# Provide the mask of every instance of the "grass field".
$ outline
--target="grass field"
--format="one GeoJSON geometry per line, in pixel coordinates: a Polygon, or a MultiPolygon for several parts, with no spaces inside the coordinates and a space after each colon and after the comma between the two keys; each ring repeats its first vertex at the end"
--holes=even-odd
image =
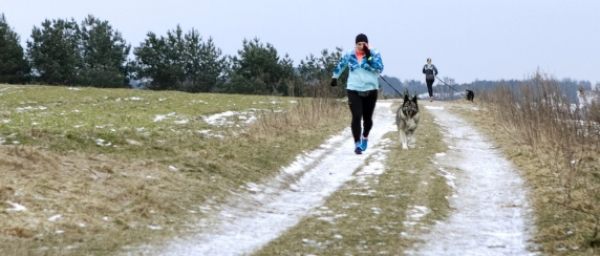
{"type": "Polygon", "coordinates": [[[231,192],[247,182],[257,182],[276,173],[303,151],[315,148],[330,135],[346,127],[350,120],[346,103],[334,100],[212,94],[194,94],[166,91],[159,92],[124,89],[109,89],[0,85],[0,171],[3,175],[0,184],[0,255],[107,255],[119,251],[125,246],[133,246],[151,241],[158,243],[186,230],[187,224],[205,215],[210,205],[218,204],[231,192]]]}

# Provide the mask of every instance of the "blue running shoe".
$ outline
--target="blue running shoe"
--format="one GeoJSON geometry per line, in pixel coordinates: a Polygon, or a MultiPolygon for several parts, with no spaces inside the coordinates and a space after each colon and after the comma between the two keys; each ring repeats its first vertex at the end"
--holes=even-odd
{"type": "Polygon", "coordinates": [[[366,151],[368,144],[368,138],[366,137],[361,137],[361,146],[360,146],[362,150],[362,151],[366,151]]]}
{"type": "Polygon", "coordinates": [[[361,147],[361,142],[356,142],[355,147],[354,153],[355,152],[357,154],[362,154],[362,150],[363,151],[361,147]]]}

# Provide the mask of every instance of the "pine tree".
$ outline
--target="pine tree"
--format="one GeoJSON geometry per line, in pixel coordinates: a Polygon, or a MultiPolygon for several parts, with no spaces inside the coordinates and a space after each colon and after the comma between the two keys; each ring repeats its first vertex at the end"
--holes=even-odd
{"type": "Polygon", "coordinates": [[[223,52],[214,45],[212,38],[209,38],[207,42],[203,42],[202,38],[197,30],[193,29],[184,35],[181,27],[177,26],[175,30],[168,31],[166,36],[159,37],[153,33],[148,33],[148,38],[138,47],[133,50],[136,57],[135,67],[137,78],[145,81],[147,88],[158,90],[180,90],[190,92],[216,92],[219,86],[223,84],[225,80],[224,76],[227,65],[226,57],[221,56],[223,52]]]}
{"type": "Polygon", "coordinates": [[[129,82],[128,80],[127,59],[131,46],[126,43],[120,32],[113,30],[112,26],[106,21],[102,21],[90,15],[81,23],[82,55],[83,60],[82,75],[82,84],[97,87],[127,87],[129,82]]]}
{"type": "MultiPolygon", "coordinates": [[[[320,96],[325,96],[324,93],[331,95],[332,92],[325,90],[321,87],[328,86],[331,80],[334,69],[341,59],[343,55],[343,50],[338,47],[335,51],[331,53],[326,49],[321,51],[321,56],[318,58],[311,54],[301,61],[298,67],[298,72],[301,80],[303,81],[300,86],[300,96],[309,96],[313,97],[320,96]]],[[[338,83],[342,84],[346,83],[349,72],[348,69],[341,74],[338,83]]],[[[341,97],[345,95],[345,91],[338,89],[334,89],[333,96],[341,97]]],[[[338,88],[344,88],[342,86],[338,88]]]]}
{"type": "Polygon", "coordinates": [[[51,21],[46,19],[42,24],[41,29],[34,26],[31,37],[32,41],[27,41],[27,54],[31,62],[34,72],[40,82],[51,85],[80,85],[80,74],[83,64],[80,52],[81,40],[81,35],[79,27],[74,20],[55,20],[51,21]]]}
{"type": "Polygon", "coordinates": [[[253,41],[243,40],[243,49],[238,51],[238,56],[231,58],[231,70],[229,75],[230,80],[225,90],[229,92],[248,94],[284,94],[287,90],[286,82],[293,76],[293,67],[290,59],[286,56],[282,60],[278,55],[277,51],[269,42],[265,45],[256,37],[253,41]]]}
{"type": "Polygon", "coordinates": [[[201,91],[206,92],[217,92],[219,87],[221,87],[225,82],[225,75],[228,65],[227,58],[224,56],[222,56],[222,51],[218,48],[215,45],[212,38],[209,38],[206,42],[201,45],[200,52],[201,59],[200,66],[201,73],[200,74],[200,81],[201,91]]]}
{"type": "Polygon", "coordinates": [[[154,32],[149,32],[144,42],[138,47],[134,48],[134,55],[136,56],[135,67],[136,78],[142,81],[142,84],[147,88],[155,90],[181,90],[181,83],[185,81],[185,74],[183,58],[183,51],[185,44],[179,24],[175,30],[167,32],[167,37],[158,37],[154,32]]]}
{"type": "Polygon", "coordinates": [[[27,61],[24,57],[24,51],[20,43],[20,39],[17,33],[12,30],[9,26],[3,13],[0,17],[0,83],[18,84],[19,83],[24,84],[28,80],[30,69],[27,61]]]}

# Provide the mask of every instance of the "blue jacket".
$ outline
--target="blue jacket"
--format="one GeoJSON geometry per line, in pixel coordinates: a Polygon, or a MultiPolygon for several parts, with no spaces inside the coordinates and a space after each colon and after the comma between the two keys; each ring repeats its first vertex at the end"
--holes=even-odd
{"type": "Polygon", "coordinates": [[[354,49],[345,54],[336,67],[333,73],[333,78],[338,78],[348,66],[350,69],[349,75],[346,87],[347,90],[362,91],[376,90],[379,89],[378,74],[382,73],[384,66],[380,54],[377,50],[371,49],[371,61],[368,61],[364,56],[359,64],[358,59],[354,49]]]}

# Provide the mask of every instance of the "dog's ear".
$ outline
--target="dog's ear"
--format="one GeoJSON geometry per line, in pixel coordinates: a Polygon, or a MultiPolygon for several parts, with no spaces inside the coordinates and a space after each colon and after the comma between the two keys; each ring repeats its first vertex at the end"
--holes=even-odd
{"type": "Polygon", "coordinates": [[[417,103],[417,98],[418,100],[417,95],[414,95],[412,99],[413,102],[416,103],[417,103]]]}
{"type": "Polygon", "coordinates": [[[409,100],[409,95],[405,93],[404,96],[404,102],[410,101],[409,100]]]}

